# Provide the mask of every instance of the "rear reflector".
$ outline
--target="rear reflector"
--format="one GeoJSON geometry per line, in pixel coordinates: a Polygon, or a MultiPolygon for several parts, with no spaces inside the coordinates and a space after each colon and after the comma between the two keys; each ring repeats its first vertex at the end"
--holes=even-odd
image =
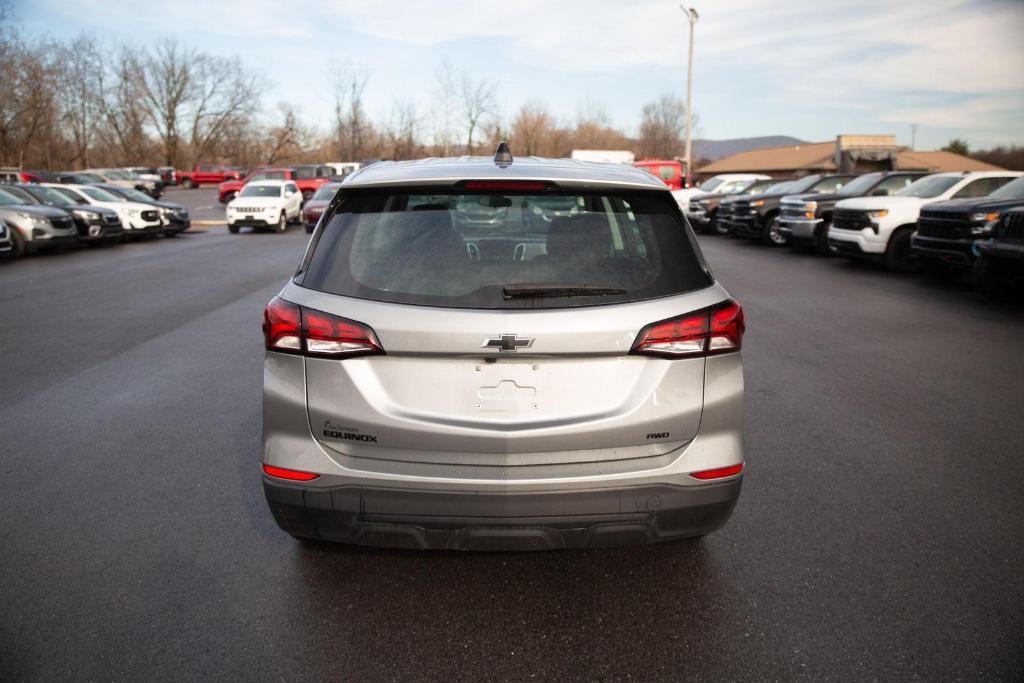
{"type": "Polygon", "coordinates": [[[706,480],[722,478],[733,476],[741,473],[744,467],[742,463],[736,465],[691,473],[690,474],[691,477],[702,480],[706,480]]]}
{"type": "Polygon", "coordinates": [[[289,480],[302,481],[308,481],[319,477],[321,475],[311,473],[293,470],[271,466],[266,464],[262,464],[262,469],[264,473],[277,478],[289,480]]]}
{"type": "Polygon", "coordinates": [[[740,351],[745,325],[742,307],[736,302],[731,300],[707,309],[649,325],[640,332],[632,348],[632,353],[671,358],[697,357],[740,351]]]}
{"type": "Polygon", "coordinates": [[[553,185],[549,183],[541,181],[463,181],[460,185],[462,189],[471,190],[516,191],[542,191],[555,189],[553,185]]]}
{"type": "Polygon", "coordinates": [[[265,349],[318,357],[348,357],[384,353],[372,329],[361,323],[285,301],[275,296],[265,307],[263,329],[265,337],[265,349]]]}

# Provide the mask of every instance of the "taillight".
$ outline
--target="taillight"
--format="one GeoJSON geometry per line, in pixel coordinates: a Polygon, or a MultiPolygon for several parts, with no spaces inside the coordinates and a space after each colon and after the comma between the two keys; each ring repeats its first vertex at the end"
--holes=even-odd
{"type": "Polygon", "coordinates": [[[706,480],[722,478],[734,476],[742,472],[744,465],[741,463],[735,465],[690,473],[691,477],[702,480],[706,480]]]}
{"type": "Polygon", "coordinates": [[[262,464],[262,469],[264,473],[277,478],[296,481],[309,481],[319,477],[318,474],[300,471],[277,467],[265,464],[262,464]]]}
{"type": "Polygon", "coordinates": [[[263,328],[265,339],[265,349],[270,350],[319,357],[351,357],[359,355],[379,354],[384,352],[372,329],[361,323],[285,301],[275,296],[265,307],[263,328]]]}
{"type": "Polygon", "coordinates": [[[680,358],[722,354],[740,350],[745,326],[742,308],[737,302],[731,300],[713,307],[668,320],[657,322],[647,326],[639,334],[631,352],[670,358],[680,358]]]}

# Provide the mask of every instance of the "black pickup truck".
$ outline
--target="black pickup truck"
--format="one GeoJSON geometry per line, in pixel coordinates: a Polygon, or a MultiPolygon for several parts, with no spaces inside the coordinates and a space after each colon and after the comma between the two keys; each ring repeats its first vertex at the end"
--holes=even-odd
{"type": "Polygon", "coordinates": [[[985,197],[942,201],[925,205],[922,209],[918,220],[916,233],[911,238],[912,253],[917,259],[934,271],[956,272],[971,268],[974,261],[973,244],[993,231],[1002,212],[1017,207],[1024,207],[1024,176],[1006,184],[985,197]]]}
{"type": "Polygon", "coordinates": [[[737,186],[734,191],[723,193],[704,193],[696,195],[689,199],[685,214],[693,229],[702,232],[716,232],[720,234],[728,233],[718,229],[718,210],[721,203],[728,197],[733,197],[746,194],[759,194],[779,182],[772,179],[751,180],[747,185],[737,186]]]}
{"type": "Polygon", "coordinates": [[[757,240],[768,246],[781,246],[787,243],[788,238],[779,231],[778,221],[782,197],[809,194],[832,194],[856,176],[852,174],[831,174],[829,175],[811,175],[795,180],[791,186],[782,193],[776,192],[767,192],[754,198],[741,198],[732,203],[731,223],[734,235],[757,240]]]}
{"type": "Polygon", "coordinates": [[[828,243],[828,233],[835,204],[844,199],[869,196],[884,196],[893,194],[927,174],[923,172],[895,171],[867,173],[851,180],[835,192],[805,195],[798,197],[787,197],[781,202],[778,220],[778,231],[794,246],[812,246],[823,255],[831,254],[832,250],[828,243]]]}
{"type": "Polygon", "coordinates": [[[973,265],[973,280],[976,288],[989,298],[997,301],[1006,300],[1016,293],[1024,292],[1024,207],[1005,210],[996,223],[987,239],[974,241],[974,250],[978,253],[973,265]]]}

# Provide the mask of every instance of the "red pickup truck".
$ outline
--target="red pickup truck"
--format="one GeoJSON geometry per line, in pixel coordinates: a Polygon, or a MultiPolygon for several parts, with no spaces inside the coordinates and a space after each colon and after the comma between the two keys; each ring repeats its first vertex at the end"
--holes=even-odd
{"type": "Polygon", "coordinates": [[[232,200],[246,183],[261,180],[290,180],[294,182],[302,193],[304,202],[309,200],[321,186],[331,181],[335,173],[333,167],[325,165],[303,165],[291,167],[279,167],[258,169],[242,180],[230,180],[223,182],[219,185],[219,199],[221,203],[226,203],[232,200]]]}
{"type": "Polygon", "coordinates": [[[226,181],[239,179],[241,175],[237,170],[233,170],[221,165],[197,164],[192,171],[177,171],[177,181],[186,188],[194,188],[204,184],[218,184],[226,181]]]}

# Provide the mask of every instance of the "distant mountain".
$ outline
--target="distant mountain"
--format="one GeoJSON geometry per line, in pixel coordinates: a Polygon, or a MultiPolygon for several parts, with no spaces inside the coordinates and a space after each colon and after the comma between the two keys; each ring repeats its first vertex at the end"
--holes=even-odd
{"type": "Polygon", "coordinates": [[[694,139],[692,143],[692,152],[694,161],[705,159],[713,161],[746,151],[771,147],[808,144],[807,141],[788,136],[762,136],[758,137],[718,140],[694,139]]]}

